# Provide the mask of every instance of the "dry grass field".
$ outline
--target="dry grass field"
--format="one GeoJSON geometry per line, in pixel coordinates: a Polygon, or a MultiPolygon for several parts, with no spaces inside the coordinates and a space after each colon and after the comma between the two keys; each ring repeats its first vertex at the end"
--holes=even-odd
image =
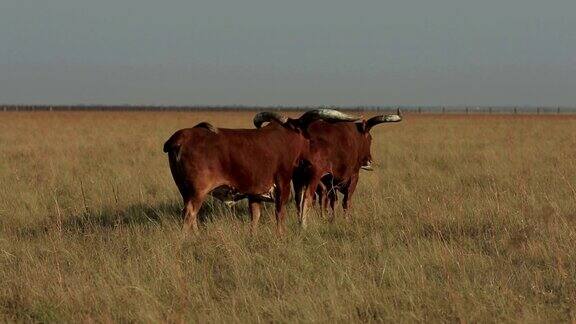
{"type": "Polygon", "coordinates": [[[216,201],[207,201],[202,212],[206,219],[199,235],[181,239],[180,198],[169,171],[167,158],[162,152],[163,142],[176,130],[206,120],[222,127],[251,127],[252,113],[0,113],[0,321],[75,322],[85,321],[162,322],[378,322],[382,321],[419,322],[563,322],[576,321],[576,118],[547,116],[407,116],[402,123],[377,126],[373,131],[376,172],[362,172],[350,219],[343,219],[341,211],[333,225],[312,212],[309,229],[300,231],[292,203],[288,212],[288,234],[280,238],[275,235],[272,208],[269,204],[255,236],[250,235],[246,203],[231,209],[216,201]]]}

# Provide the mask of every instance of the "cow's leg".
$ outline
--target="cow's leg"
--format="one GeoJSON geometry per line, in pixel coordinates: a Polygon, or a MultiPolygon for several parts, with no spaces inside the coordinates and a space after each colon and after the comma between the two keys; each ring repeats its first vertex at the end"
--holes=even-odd
{"type": "MultiPolygon", "coordinates": [[[[330,208],[329,217],[330,221],[334,221],[335,217],[335,205],[338,198],[337,193],[337,189],[333,187],[328,191],[328,192],[326,201],[329,201],[330,208]]],[[[328,209],[327,206],[326,209],[328,209]]]]}
{"type": "Polygon", "coordinates": [[[320,182],[320,177],[318,172],[313,171],[311,176],[310,181],[304,188],[303,199],[302,203],[300,204],[301,208],[301,226],[303,229],[307,227],[307,219],[309,207],[311,203],[316,190],[320,182]]]}
{"type": "Polygon", "coordinates": [[[354,175],[351,179],[348,185],[343,188],[343,195],[344,193],[342,205],[345,215],[348,216],[351,198],[356,188],[358,181],[358,175],[354,175]]]}
{"type": "Polygon", "coordinates": [[[192,178],[197,180],[193,182],[188,180],[186,187],[186,191],[182,192],[184,207],[182,214],[184,220],[183,227],[183,232],[186,234],[190,232],[198,233],[198,213],[207,194],[215,188],[208,178],[195,174],[192,178]]]}
{"type": "Polygon", "coordinates": [[[251,217],[251,229],[252,233],[256,233],[260,216],[261,214],[261,203],[257,200],[251,197],[248,198],[249,209],[251,217]]]}
{"type": "Polygon", "coordinates": [[[320,214],[321,218],[324,218],[324,207],[326,199],[325,199],[324,195],[324,191],[321,187],[320,184],[316,190],[315,195],[318,199],[318,203],[320,210],[320,214]]]}
{"type": "Polygon", "coordinates": [[[284,234],[285,218],[285,205],[289,199],[290,193],[290,181],[282,181],[277,184],[275,190],[275,209],[277,224],[277,234],[281,236],[284,234]]]}
{"type": "Polygon", "coordinates": [[[191,232],[198,233],[198,223],[197,216],[205,196],[196,195],[185,200],[182,215],[184,220],[183,229],[184,234],[191,232]]]}
{"type": "Polygon", "coordinates": [[[302,218],[301,209],[301,205],[303,201],[303,199],[304,187],[301,181],[296,181],[298,180],[293,179],[294,195],[296,208],[298,219],[300,222],[302,218]]]}
{"type": "Polygon", "coordinates": [[[325,185],[320,180],[318,187],[317,185],[316,194],[318,196],[318,200],[319,204],[321,218],[325,218],[325,211],[327,211],[327,206],[328,202],[327,195],[327,189],[325,185]]]}

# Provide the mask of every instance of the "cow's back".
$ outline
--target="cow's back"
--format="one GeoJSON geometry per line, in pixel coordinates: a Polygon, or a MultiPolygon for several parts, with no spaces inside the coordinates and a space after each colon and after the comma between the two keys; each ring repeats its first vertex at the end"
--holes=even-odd
{"type": "Polygon", "coordinates": [[[198,179],[209,179],[218,185],[228,185],[243,193],[256,194],[268,192],[273,183],[278,172],[291,172],[298,158],[304,144],[303,137],[294,131],[287,129],[282,126],[273,124],[259,129],[219,129],[215,132],[202,128],[195,128],[180,130],[170,139],[171,145],[178,145],[181,151],[180,156],[186,176],[190,181],[198,181],[198,179]]]}

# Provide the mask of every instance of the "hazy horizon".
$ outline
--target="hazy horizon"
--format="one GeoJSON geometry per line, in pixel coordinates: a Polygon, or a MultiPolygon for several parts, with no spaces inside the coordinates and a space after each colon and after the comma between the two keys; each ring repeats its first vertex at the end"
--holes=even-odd
{"type": "Polygon", "coordinates": [[[569,1],[542,2],[533,0],[520,0],[471,2],[450,0],[428,1],[330,1],[326,0],[281,2],[253,0],[241,1],[169,1],[133,0],[86,2],[63,0],[44,2],[10,0],[0,5],[0,104],[75,104],[300,106],[304,105],[373,106],[416,105],[486,106],[575,106],[576,100],[576,3],[569,1]]]}

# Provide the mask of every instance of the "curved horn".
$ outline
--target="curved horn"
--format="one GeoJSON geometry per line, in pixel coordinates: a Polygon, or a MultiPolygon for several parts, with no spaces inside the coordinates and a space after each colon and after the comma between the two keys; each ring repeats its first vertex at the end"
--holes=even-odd
{"type": "Polygon", "coordinates": [[[288,118],[278,113],[274,112],[260,112],[254,116],[253,122],[256,128],[260,128],[264,122],[269,122],[273,120],[276,121],[281,124],[285,124],[288,120],[288,118]]]}
{"type": "Polygon", "coordinates": [[[300,119],[302,121],[311,121],[315,120],[320,119],[328,121],[357,121],[360,119],[342,112],[332,109],[316,109],[314,110],[308,111],[301,116],[300,119]]]}
{"type": "Polygon", "coordinates": [[[367,127],[367,129],[369,129],[374,126],[381,123],[392,122],[398,122],[402,121],[402,115],[400,109],[397,109],[397,114],[381,115],[370,118],[366,123],[367,127]]]}

